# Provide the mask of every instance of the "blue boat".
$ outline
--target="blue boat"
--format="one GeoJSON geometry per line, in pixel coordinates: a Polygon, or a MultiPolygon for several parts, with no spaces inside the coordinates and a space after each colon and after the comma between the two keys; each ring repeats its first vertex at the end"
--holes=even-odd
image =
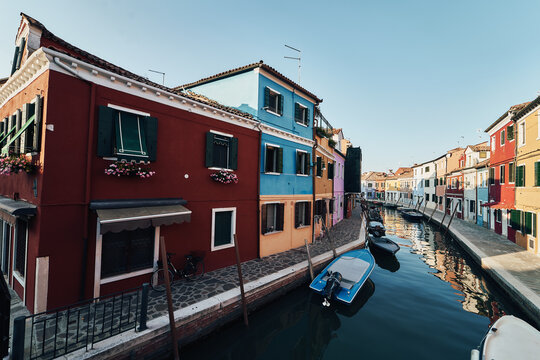
{"type": "Polygon", "coordinates": [[[353,301],[358,292],[369,277],[375,265],[375,260],[371,253],[366,249],[361,249],[357,250],[353,250],[343,254],[330,263],[313,281],[309,287],[324,297],[323,306],[330,306],[329,299],[335,299],[344,303],[349,304],[353,301]]]}

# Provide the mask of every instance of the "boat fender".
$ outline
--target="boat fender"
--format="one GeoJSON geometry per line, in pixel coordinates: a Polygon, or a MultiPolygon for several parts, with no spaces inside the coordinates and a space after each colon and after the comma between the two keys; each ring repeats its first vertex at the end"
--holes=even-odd
{"type": "Polygon", "coordinates": [[[479,350],[475,349],[474,349],[472,350],[471,351],[471,355],[470,359],[473,360],[480,360],[480,355],[479,350]]]}

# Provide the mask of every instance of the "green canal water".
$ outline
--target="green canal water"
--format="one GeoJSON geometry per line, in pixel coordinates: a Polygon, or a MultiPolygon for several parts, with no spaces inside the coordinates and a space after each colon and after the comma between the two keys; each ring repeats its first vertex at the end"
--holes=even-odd
{"type": "Polygon", "coordinates": [[[393,257],[375,255],[377,265],[352,305],[348,306],[333,302],[330,308],[323,307],[321,297],[311,292],[306,284],[260,310],[250,314],[248,329],[239,321],[222,328],[210,336],[179,350],[182,359],[396,359],[469,359],[471,349],[476,347],[491,324],[506,313],[524,317],[452,239],[446,237],[433,226],[405,221],[395,210],[385,209],[383,213],[388,234],[400,237],[401,250],[393,257]]]}

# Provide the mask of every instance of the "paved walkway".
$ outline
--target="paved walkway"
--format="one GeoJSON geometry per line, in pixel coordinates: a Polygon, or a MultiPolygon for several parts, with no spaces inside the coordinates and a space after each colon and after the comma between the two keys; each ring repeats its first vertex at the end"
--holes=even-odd
{"type": "MultiPolygon", "coordinates": [[[[461,219],[453,218],[449,231],[481,266],[486,271],[515,299],[535,322],[540,327],[540,257],[529,252],[512,242],[505,237],[485,228],[461,219]]],[[[439,225],[445,214],[437,210],[432,218],[439,225]]],[[[451,218],[447,215],[443,222],[446,228],[451,218]]],[[[425,216],[431,216],[433,209],[427,209],[425,216]]]]}

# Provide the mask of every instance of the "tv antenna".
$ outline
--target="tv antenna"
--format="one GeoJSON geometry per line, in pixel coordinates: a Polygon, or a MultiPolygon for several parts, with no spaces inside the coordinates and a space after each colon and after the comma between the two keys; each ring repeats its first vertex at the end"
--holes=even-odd
{"type": "Polygon", "coordinates": [[[165,77],[165,73],[163,72],[158,71],[149,69],[148,71],[155,73],[161,74],[162,76],[162,85],[164,86],[165,77]]]}
{"type": "Polygon", "coordinates": [[[299,53],[298,57],[283,56],[285,57],[283,58],[297,60],[298,62],[298,83],[300,83],[301,67],[301,50],[299,50],[295,48],[288,45],[284,44],[284,46],[299,53]]]}

